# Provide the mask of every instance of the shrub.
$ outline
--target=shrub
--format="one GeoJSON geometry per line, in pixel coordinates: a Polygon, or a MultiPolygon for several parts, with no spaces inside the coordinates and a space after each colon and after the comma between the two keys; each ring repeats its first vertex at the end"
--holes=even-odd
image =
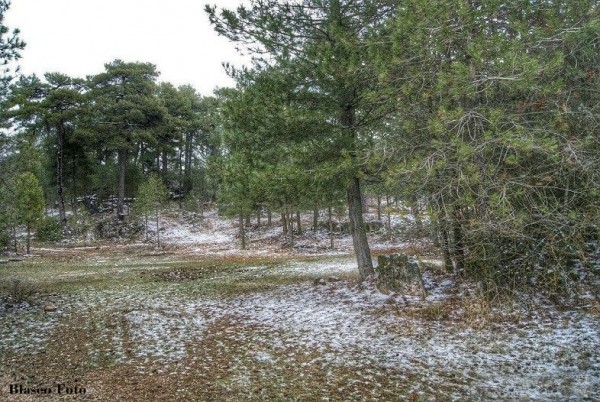
{"type": "Polygon", "coordinates": [[[41,220],[38,226],[37,231],[37,236],[38,240],[45,241],[60,241],[62,238],[62,228],[59,221],[55,218],[50,217],[46,217],[41,220]]]}

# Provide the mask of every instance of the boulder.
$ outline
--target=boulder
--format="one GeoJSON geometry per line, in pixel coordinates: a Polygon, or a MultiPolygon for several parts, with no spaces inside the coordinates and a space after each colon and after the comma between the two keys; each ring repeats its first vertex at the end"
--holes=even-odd
{"type": "Polygon", "coordinates": [[[44,311],[48,313],[49,312],[54,312],[58,310],[58,307],[56,305],[52,304],[49,304],[44,306],[44,311]]]}
{"type": "Polygon", "coordinates": [[[425,289],[420,269],[420,264],[416,258],[401,254],[391,254],[378,256],[378,267],[375,269],[376,273],[376,283],[379,290],[384,293],[395,292],[399,294],[420,296],[424,299],[426,295],[425,289]]]}

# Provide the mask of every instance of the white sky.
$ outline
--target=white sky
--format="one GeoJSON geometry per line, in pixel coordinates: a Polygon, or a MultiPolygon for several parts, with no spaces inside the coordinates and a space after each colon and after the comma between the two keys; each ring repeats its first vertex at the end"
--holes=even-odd
{"type": "Polygon", "coordinates": [[[140,61],[153,63],[161,73],[159,80],[170,82],[177,86],[191,83],[202,95],[210,95],[216,87],[234,86],[234,82],[224,72],[221,62],[229,62],[238,66],[249,60],[236,53],[234,44],[217,35],[210,24],[203,7],[207,3],[231,9],[237,7],[244,0],[12,0],[10,8],[5,16],[4,22],[10,29],[17,28],[21,30],[20,38],[27,43],[19,63],[23,74],[36,74],[41,77],[45,72],[59,72],[75,77],[83,77],[103,71],[105,64],[119,58],[126,62],[140,61]]]}

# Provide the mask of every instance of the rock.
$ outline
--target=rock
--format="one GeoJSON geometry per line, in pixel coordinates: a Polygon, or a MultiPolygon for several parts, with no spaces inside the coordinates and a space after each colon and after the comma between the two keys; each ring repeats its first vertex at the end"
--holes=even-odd
{"type": "Polygon", "coordinates": [[[426,295],[425,289],[419,266],[419,262],[413,257],[409,257],[402,254],[392,254],[388,256],[382,255],[378,257],[378,266],[376,269],[376,278],[377,288],[383,293],[394,292],[405,295],[419,295],[424,299],[426,295]]]}
{"type": "Polygon", "coordinates": [[[315,286],[320,285],[326,285],[327,283],[327,281],[323,278],[318,278],[314,280],[313,283],[315,286]]]}
{"type": "Polygon", "coordinates": [[[52,304],[49,304],[44,306],[44,311],[48,313],[49,312],[54,312],[58,310],[58,307],[56,305],[52,304]]]}

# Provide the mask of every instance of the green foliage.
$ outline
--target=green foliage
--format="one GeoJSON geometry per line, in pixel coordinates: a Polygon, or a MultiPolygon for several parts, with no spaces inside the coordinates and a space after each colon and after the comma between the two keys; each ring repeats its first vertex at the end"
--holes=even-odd
{"type": "Polygon", "coordinates": [[[30,172],[25,172],[17,177],[15,185],[17,218],[19,223],[23,224],[29,227],[35,226],[42,219],[44,212],[44,200],[43,191],[36,176],[30,172]]]}
{"type": "Polygon", "coordinates": [[[0,64],[2,67],[0,71],[0,100],[4,97],[6,89],[12,78],[11,73],[11,69],[7,66],[10,61],[18,60],[20,57],[20,51],[24,50],[25,44],[19,37],[19,29],[14,29],[11,33],[9,28],[4,23],[4,16],[10,5],[10,0],[0,0],[0,64]]]}
{"type": "Polygon", "coordinates": [[[154,211],[155,212],[163,208],[168,198],[168,191],[161,178],[156,175],[152,174],[138,187],[137,198],[134,207],[141,215],[146,215],[154,211]]]}
{"type": "Polygon", "coordinates": [[[46,216],[38,223],[37,229],[36,236],[38,240],[52,242],[56,242],[61,240],[63,235],[62,228],[59,220],[52,217],[46,216]]]}
{"type": "Polygon", "coordinates": [[[588,118],[597,111],[598,89],[599,33],[591,27],[598,25],[598,9],[590,2],[579,2],[577,7],[561,9],[528,2],[487,2],[475,7],[468,2],[457,8],[454,1],[429,2],[409,1],[399,11],[398,19],[392,23],[394,41],[391,53],[381,53],[382,68],[402,94],[397,105],[400,115],[412,122],[410,131],[398,126],[395,147],[399,155],[387,179],[407,200],[415,196],[428,203],[450,243],[454,266],[468,275],[505,288],[535,283],[553,291],[569,289],[565,279],[575,260],[585,260],[586,243],[598,241],[598,234],[588,229],[598,217],[597,199],[590,195],[590,190],[598,188],[599,159],[584,138],[598,137],[598,125],[588,118]]]}

